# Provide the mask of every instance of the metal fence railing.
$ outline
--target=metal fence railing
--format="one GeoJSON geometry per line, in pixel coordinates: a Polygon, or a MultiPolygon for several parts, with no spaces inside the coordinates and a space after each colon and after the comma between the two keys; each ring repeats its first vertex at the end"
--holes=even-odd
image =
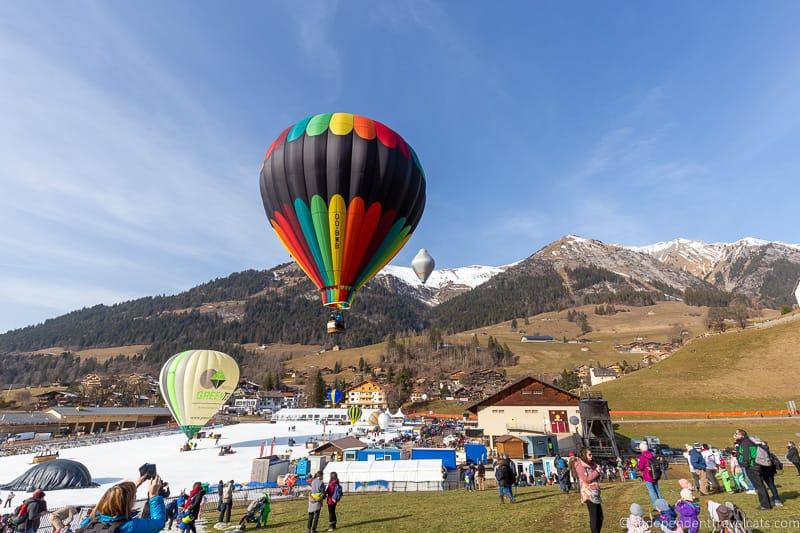
{"type": "Polygon", "coordinates": [[[96,435],[89,435],[71,438],[56,438],[51,440],[37,441],[25,441],[17,443],[4,444],[0,449],[0,457],[32,453],[47,449],[56,451],[65,449],[88,446],[99,444],[132,440],[179,433],[181,432],[174,424],[137,428],[133,430],[112,432],[96,435]]]}

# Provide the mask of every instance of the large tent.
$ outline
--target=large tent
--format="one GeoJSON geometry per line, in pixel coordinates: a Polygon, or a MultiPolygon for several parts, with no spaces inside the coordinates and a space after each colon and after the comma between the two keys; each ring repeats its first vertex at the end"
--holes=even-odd
{"type": "Polygon", "coordinates": [[[441,470],[442,462],[439,458],[418,460],[357,461],[339,462],[333,462],[326,465],[324,474],[326,480],[332,472],[336,472],[345,492],[420,491],[430,491],[439,490],[441,485],[441,470]]]}
{"type": "Polygon", "coordinates": [[[35,465],[23,474],[7,484],[1,485],[0,489],[30,492],[40,489],[46,491],[85,488],[97,486],[92,480],[91,475],[88,470],[81,462],[65,459],[57,459],[35,465]]]}

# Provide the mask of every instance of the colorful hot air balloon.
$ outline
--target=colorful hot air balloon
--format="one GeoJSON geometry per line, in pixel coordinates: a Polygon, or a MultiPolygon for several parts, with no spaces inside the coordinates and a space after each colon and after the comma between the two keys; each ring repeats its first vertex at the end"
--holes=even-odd
{"type": "Polygon", "coordinates": [[[419,251],[413,259],[411,264],[412,269],[423,284],[425,283],[435,267],[435,262],[433,258],[425,248],[419,250],[419,251]]]}
{"type": "Polygon", "coordinates": [[[336,388],[331,388],[328,393],[328,398],[329,402],[333,405],[339,404],[343,398],[343,391],[336,388]]]}
{"type": "Polygon", "coordinates": [[[211,350],[188,350],[177,354],[168,359],[161,369],[159,383],[161,394],[166,404],[182,431],[191,439],[229,398],[238,385],[239,379],[239,368],[235,360],[227,354],[211,350]]]}
{"type": "Polygon", "coordinates": [[[347,410],[347,416],[351,423],[351,425],[355,425],[357,421],[361,418],[362,412],[363,412],[361,407],[357,405],[352,405],[347,410]]]}
{"type": "Polygon", "coordinates": [[[426,197],[425,176],[416,154],[401,136],[381,123],[363,116],[346,113],[327,113],[308,117],[285,129],[267,150],[260,174],[261,197],[270,223],[284,246],[320,291],[323,305],[337,309],[349,309],[357,290],[391,260],[409,239],[423,213],[426,197]]]}

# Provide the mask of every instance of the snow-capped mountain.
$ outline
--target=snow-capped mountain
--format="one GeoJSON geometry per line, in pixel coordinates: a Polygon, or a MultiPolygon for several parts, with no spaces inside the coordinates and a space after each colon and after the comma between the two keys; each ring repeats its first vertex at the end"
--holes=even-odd
{"type": "Polygon", "coordinates": [[[376,278],[433,306],[480,286],[504,272],[513,277],[540,275],[544,269],[552,267],[578,296],[584,297],[589,294],[626,290],[643,291],[664,291],[674,296],[689,288],[698,289],[715,287],[731,292],[740,293],[769,306],[784,305],[792,295],[794,287],[800,277],[800,245],[747,237],[731,243],[710,243],[682,238],[641,246],[631,246],[604,243],[598,240],[568,235],[545,246],[523,261],[499,267],[474,265],[465,267],[435,270],[424,287],[410,268],[391,265],[383,269],[376,278]],[[576,279],[586,273],[575,270],[582,268],[602,269],[615,275],[615,279],[604,279],[590,283],[576,279]]]}
{"type": "Polygon", "coordinates": [[[410,267],[388,265],[376,276],[378,278],[391,276],[399,280],[412,289],[418,298],[430,305],[436,305],[457,295],[472,289],[486,282],[498,274],[503,272],[512,265],[499,266],[499,267],[476,265],[454,268],[437,269],[430,276],[424,286],[410,267]]]}
{"type": "Polygon", "coordinates": [[[645,253],[654,257],[671,267],[684,270],[727,291],[738,292],[760,300],[768,305],[785,301],[785,296],[800,277],[800,244],[791,244],[748,237],[731,243],[709,243],[681,238],[646,246],[630,246],[629,249],[645,253]]]}
{"type": "Polygon", "coordinates": [[[627,246],[628,249],[647,254],[672,267],[686,271],[698,277],[703,278],[713,271],[715,265],[722,259],[727,243],[705,243],[700,241],[678,238],[678,239],[642,246],[627,246]]]}
{"type": "Polygon", "coordinates": [[[702,286],[703,282],[689,272],[669,266],[653,255],[618,245],[605,243],[601,241],[572,235],[568,235],[538,250],[529,260],[536,260],[548,262],[568,280],[569,276],[567,272],[582,267],[592,267],[606,270],[621,278],[615,282],[606,281],[597,285],[594,289],[613,291],[623,285],[627,286],[635,290],[662,290],[666,286],[674,288],[677,292],[702,286]]]}

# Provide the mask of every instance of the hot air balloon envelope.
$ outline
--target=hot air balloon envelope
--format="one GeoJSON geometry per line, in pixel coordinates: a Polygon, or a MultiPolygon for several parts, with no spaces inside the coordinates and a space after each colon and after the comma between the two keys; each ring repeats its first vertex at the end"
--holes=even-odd
{"type": "Polygon", "coordinates": [[[435,267],[435,262],[433,258],[425,248],[419,250],[419,251],[413,259],[411,264],[412,269],[423,284],[425,283],[435,267]]]}
{"type": "Polygon", "coordinates": [[[800,281],[799,281],[795,290],[795,297],[798,304],[799,306],[800,304],[800,281]]]}
{"type": "Polygon", "coordinates": [[[385,431],[388,427],[391,421],[390,415],[383,411],[378,417],[378,425],[382,431],[385,431]]]}
{"type": "Polygon", "coordinates": [[[400,135],[381,123],[363,116],[346,113],[327,113],[308,117],[285,129],[267,150],[260,174],[260,190],[266,214],[280,241],[319,290],[324,306],[340,309],[349,309],[356,292],[395,256],[411,236],[423,213],[426,196],[426,185],[423,171],[415,152],[400,135]]]}
{"type": "Polygon", "coordinates": [[[348,418],[352,424],[350,425],[355,425],[357,421],[361,418],[362,412],[363,412],[361,407],[357,405],[349,407],[347,411],[348,418]]]}
{"type": "Polygon", "coordinates": [[[338,404],[342,402],[343,396],[343,391],[339,389],[333,388],[328,393],[328,399],[332,405],[338,404]]]}
{"type": "Polygon", "coordinates": [[[168,359],[161,369],[159,382],[160,390],[166,404],[182,431],[190,438],[197,433],[230,397],[238,385],[239,379],[239,368],[235,360],[227,354],[211,350],[188,350],[177,354],[168,359]]]}

